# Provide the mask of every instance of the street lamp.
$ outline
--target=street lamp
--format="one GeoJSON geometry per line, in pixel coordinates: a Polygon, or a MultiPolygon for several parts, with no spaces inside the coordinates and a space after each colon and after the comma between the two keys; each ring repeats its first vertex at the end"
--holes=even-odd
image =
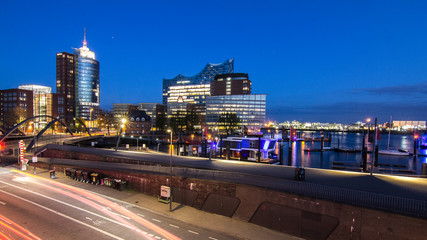
{"type": "Polygon", "coordinates": [[[173,139],[173,133],[171,129],[168,129],[167,132],[170,132],[170,189],[169,210],[171,213],[172,209],[172,155],[173,149],[172,151],[173,145],[172,143],[173,139]]]}
{"type": "Polygon", "coordinates": [[[121,119],[122,124],[120,130],[116,144],[115,152],[116,151],[117,151],[120,140],[120,137],[122,133],[125,126],[126,120],[124,117],[123,119],[121,119]]]}

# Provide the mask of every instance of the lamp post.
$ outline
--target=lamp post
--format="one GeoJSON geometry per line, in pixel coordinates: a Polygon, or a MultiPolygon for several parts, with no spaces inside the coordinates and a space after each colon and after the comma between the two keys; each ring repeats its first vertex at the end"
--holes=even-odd
{"type": "Polygon", "coordinates": [[[115,152],[116,151],[117,151],[120,140],[121,135],[125,126],[126,120],[124,117],[123,119],[121,119],[122,124],[120,130],[116,144],[115,152]]]}
{"type": "Polygon", "coordinates": [[[377,130],[377,118],[375,118],[374,133],[374,135],[372,147],[372,151],[371,168],[370,175],[373,175],[373,170],[375,158],[376,152],[376,147],[377,133],[378,135],[377,130]]]}
{"type": "Polygon", "coordinates": [[[170,189],[169,210],[171,213],[172,209],[172,161],[173,143],[172,145],[173,137],[173,133],[171,129],[166,130],[169,132],[170,132],[170,189]]]}

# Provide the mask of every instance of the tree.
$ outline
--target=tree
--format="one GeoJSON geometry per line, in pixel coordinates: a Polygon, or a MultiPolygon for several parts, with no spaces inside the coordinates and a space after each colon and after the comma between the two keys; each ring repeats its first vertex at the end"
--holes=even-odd
{"type": "Polygon", "coordinates": [[[11,128],[22,121],[26,119],[26,111],[24,108],[20,107],[15,107],[14,109],[10,110],[5,113],[3,122],[3,126],[5,129],[9,129],[11,128]]]}
{"type": "Polygon", "coordinates": [[[175,132],[184,130],[186,126],[186,115],[181,111],[177,111],[177,113],[172,115],[172,116],[169,120],[169,127],[175,132]]]}
{"type": "Polygon", "coordinates": [[[166,114],[162,113],[158,113],[160,114],[157,114],[156,121],[155,125],[156,129],[163,132],[165,129],[167,125],[167,118],[166,114]]]}
{"type": "Polygon", "coordinates": [[[194,126],[200,123],[200,119],[195,110],[188,110],[185,116],[186,131],[190,134],[194,132],[194,126]]]}
{"type": "Polygon", "coordinates": [[[240,121],[239,117],[234,113],[230,113],[226,112],[228,113],[221,114],[218,119],[218,125],[221,129],[221,127],[225,129],[227,135],[232,134],[233,134],[234,130],[237,129],[238,124],[240,121]]]}
{"type": "Polygon", "coordinates": [[[116,122],[114,117],[113,112],[112,112],[108,110],[102,110],[102,108],[98,116],[98,126],[100,126],[102,128],[107,128],[107,135],[110,135],[110,128],[115,126],[116,124],[116,122]]]}

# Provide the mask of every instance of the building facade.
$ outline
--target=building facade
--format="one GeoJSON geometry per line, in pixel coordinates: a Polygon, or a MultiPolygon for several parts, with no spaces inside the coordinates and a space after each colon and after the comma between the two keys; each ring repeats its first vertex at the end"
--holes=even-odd
{"type": "Polygon", "coordinates": [[[264,125],[266,113],[266,94],[252,94],[248,95],[231,95],[211,96],[207,97],[206,104],[206,123],[208,127],[212,129],[218,126],[218,120],[220,115],[228,113],[235,113],[240,121],[238,125],[241,128],[245,127],[252,130],[258,130],[264,125]]]}
{"type": "Polygon", "coordinates": [[[96,118],[96,114],[98,113],[100,100],[99,89],[100,84],[99,71],[99,63],[95,57],[95,53],[89,50],[87,46],[86,35],[85,35],[82,47],[74,50],[74,58],[75,66],[74,64],[75,90],[75,107],[76,111],[75,116],[84,120],[92,121],[93,118],[96,118]]]}
{"type": "MultiPolygon", "coordinates": [[[[60,116],[66,116],[69,118],[75,117],[75,76],[74,72],[75,70],[75,66],[74,55],[66,52],[56,53],[56,92],[59,96],[57,97],[62,98],[63,105],[63,109],[57,111],[60,116]]],[[[65,119],[66,122],[71,120],[65,119]]]]}
{"type": "Polygon", "coordinates": [[[251,94],[251,82],[249,79],[248,74],[244,73],[229,73],[227,74],[222,74],[216,75],[214,81],[211,82],[210,87],[210,96],[229,95],[238,95],[251,94]]]}
{"type": "Polygon", "coordinates": [[[152,126],[151,117],[147,115],[145,111],[137,110],[135,110],[130,112],[127,118],[127,120],[124,131],[125,135],[138,136],[150,135],[149,134],[152,126]]]}
{"type": "Polygon", "coordinates": [[[180,74],[174,78],[170,79],[163,79],[163,104],[167,104],[169,87],[173,86],[182,85],[190,85],[209,84],[213,81],[215,76],[219,74],[228,73],[234,73],[234,59],[230,59],[232,60],[227,60],[223,63],[215,64],[208,63],[202,71],[195,75],[190,77],[184,76],[180,74]]]}
{"type": "Polygon", "coordinates": [[[145,111],[147,115],[151,117],[152,124],[155,125],[156,119],[156,106],[159,104],[157,103],[138,103],[138,110],[145,111]]]}
{"type": "Polygon", "coordinates": [[[14,124],[24,120],[33,116],[33,93],[31,90],[19,89],[7,89],[5,90],[0,90],[0,123],[3,128],[7,128],[14,124]],[[18,119],[7,119],[12,116],[11,111],[16,111],[18,119]]]}
{"type": "Polygon", "coordinates": [[[114,104],[113,105],[113,112],[114,118],[118,121],[123,118],[127,118],[132,111],[138,110],[138,105],[125,103],[116,103],[114,104]]]}
{"type": "Polygon", "coordinates": [[[33,92],[33,116],[42,116],[42,117],[34,119],[34,128],[39,129],[45,127],[52,119],[44,115],[50,116],[57,118],[56,117],[62,116],[61,112],[63,112],[64,108],[64,103],[62,95],[56,94],[51,92],[51,87],[44,86],[38,85],[21,85],[17,87],[19,89],[31,91],[33,92]]]}

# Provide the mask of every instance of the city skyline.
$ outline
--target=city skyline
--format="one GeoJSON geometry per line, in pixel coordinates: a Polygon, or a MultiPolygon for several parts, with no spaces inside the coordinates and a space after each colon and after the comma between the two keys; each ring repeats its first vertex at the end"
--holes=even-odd
{"type": "Polygon", "coordinates": [[[68,52],[81,46],[84,26],[86,27],[89,48],[97,54],[97,59],[101,62],[100,91],[101,108],[112,108],[112,103],[162,102],[162,80],[172,78],[179,74],[190,76],[197,74],[207,63],[220,63],[235,58],[234,72],[247,73],[252,81],[254,94],[267,94],[267,111],[266,120],[287,121],[305,121],[350,123],[376,117],[382,122],[387,122],[391,114],[395,120],[426,121],[427,114],[422,111],[426,95],[427,51],[426,40],[427,4],[421,1],[415,1],[405,4],[397,2],[363,2],[355,3],[332,1],[319,3],[312,1],[302,3],[273,1],[259,3],[242,1],[207,3],[179,2],[117,4],[109,1],[102,4],[75,2],[76,6],[85,5],[80,11],[81,18],[69,18],[65,11],[71,7],[67,4],[47,1],[41,4],[29,2],[22,4],[8,2],[0,11],[0,18],[4,24],[3,37],[0,42],[5,47],[0,69],[2,76],[0,89],[14,88],[23,84],[39,84],[55,88],[55,53],[68,52]],[[29,53],[36,57],[27,65],[23,60],[29,53]]]}

